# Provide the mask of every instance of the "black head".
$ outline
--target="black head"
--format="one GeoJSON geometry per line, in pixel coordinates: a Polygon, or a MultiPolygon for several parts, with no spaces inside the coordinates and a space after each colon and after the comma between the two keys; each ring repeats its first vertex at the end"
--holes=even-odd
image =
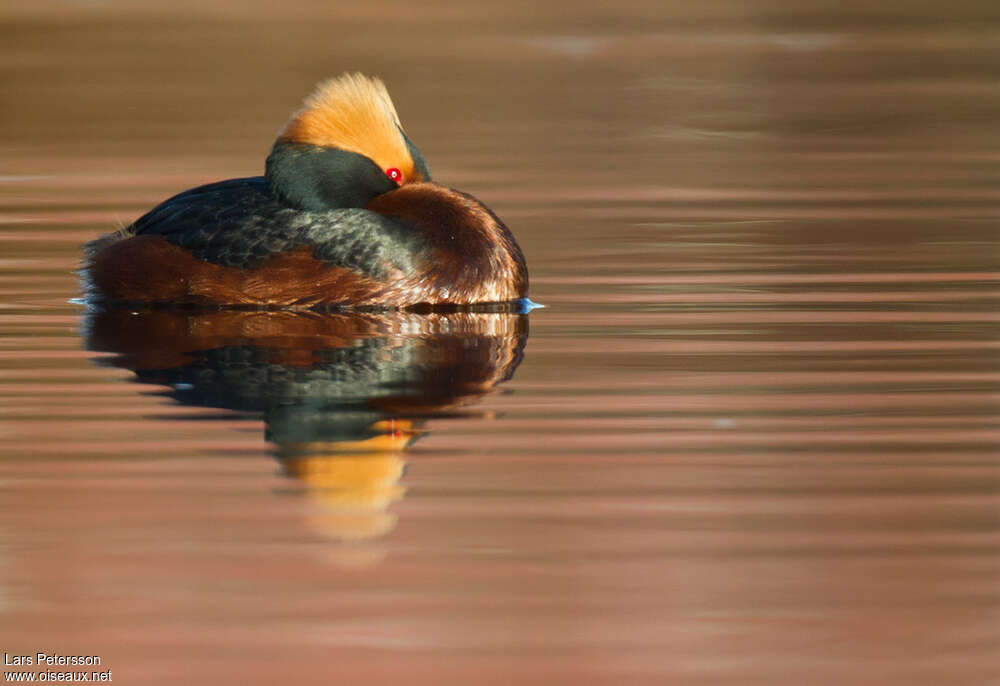
{"type": "Polygon", "coordinates": [[[266,175],[271,190],[282,202],[301,209],[314,210],[364,207],[375,197],[411,182],[430,181],[430,174],[423,157],[403,131],[388,93],[381,81],[356,74],[348,74],[322,84],[307,98],[303,107],[293,115],[280,134],[267,160],[266,175]]]}
{"type": "Polygon", "coordinates": [[[339,149],[299,143],[279,141],[274,145],[266,163],[266,177],[271,190],[284,204],[304,210],[320,211],[338,208],[363,208],[375,197],[399,187],[372,160],[360,154],[339,149]]]}

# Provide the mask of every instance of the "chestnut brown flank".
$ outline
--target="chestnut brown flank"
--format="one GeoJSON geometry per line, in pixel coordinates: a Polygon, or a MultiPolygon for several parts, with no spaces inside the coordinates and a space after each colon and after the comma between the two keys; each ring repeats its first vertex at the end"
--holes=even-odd
{"type": "Polygon", "coordinates": [[[113,301],[191,304],[222,303],[240,305],[305,306],[319,304],[356,303],[368,300],[387,286],[348,269],[336,267],[315,259],[309,247],[273,257],[252,270],[226,267],[201,260],[161,237],[144,235],[123,239],[102,249],[93,257],[88,270],[91,283],[103,296],[113,301]]]}

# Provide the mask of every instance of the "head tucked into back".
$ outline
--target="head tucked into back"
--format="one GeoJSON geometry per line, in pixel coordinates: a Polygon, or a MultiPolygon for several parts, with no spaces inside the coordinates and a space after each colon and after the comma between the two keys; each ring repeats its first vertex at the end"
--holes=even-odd
{"type": "Polygon", "coordinates": [[[267,160],[266,175],[272,191],[285,203],[297,208],[317,211],[351,207],[365,207],[372,198],[408,183],[429,181],[431,176],[423,157],[404,132],[392,101],[382,81],[359,74],[346,74],[320,84],[291,117],[279,135],[267,160]]]}

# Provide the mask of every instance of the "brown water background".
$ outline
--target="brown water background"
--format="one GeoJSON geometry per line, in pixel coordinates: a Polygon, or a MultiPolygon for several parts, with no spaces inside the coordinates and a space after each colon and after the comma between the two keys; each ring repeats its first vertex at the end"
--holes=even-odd
{"type": "Polygon", "coordinates": [[[1000,684],[1000,460],[998,454],[1000,251],[1000,5],[995,2],[600,2],[554,3],[102,2],[41,1],[0,5],[0,653],[97,654],[122,684],[422,683],[645,684],[1000,684]],[[381,75],[437,180],[480,196],[514,229],[529,260],[533,298],[549,307],[531,314],[525,358],[513,378],[460,412],[430,421],[421,440],[386,464],[392,473],[366,508],[329,513],[278,468],[261,420],[220,409],[185,407],[85,347],[75,270],[81,243],[131,221],[164,197],[201,182],[259,173],[273,135],[315,82],[348,69],[381,75]]]}

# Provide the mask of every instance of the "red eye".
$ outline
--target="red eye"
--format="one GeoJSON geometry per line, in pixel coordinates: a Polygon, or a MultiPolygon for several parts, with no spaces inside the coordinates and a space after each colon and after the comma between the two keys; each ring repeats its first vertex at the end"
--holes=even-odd
{"type": "Polygon", "coordinates": [[[403,180],[403,176],[401,172],[398,168],[388,168],[385,172],[388,177],[392,180],[398,184],[401,184],[403,180]]]}

